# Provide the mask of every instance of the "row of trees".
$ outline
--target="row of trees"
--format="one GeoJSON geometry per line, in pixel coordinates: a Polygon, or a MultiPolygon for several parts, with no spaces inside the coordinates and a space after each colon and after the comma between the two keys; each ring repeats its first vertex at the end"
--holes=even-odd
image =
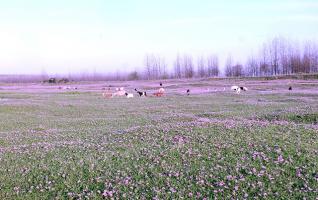
{"type": "MultiPolygon", "coordinates": [[[[299,73],[318,73],[318,43],[311,41],[300,43],[296,41],[289,40],[282,37],[275,37],[262,45],[256,53],[248,57],[244,63],[236,62],[230,54],[224,62],[224,76],[231,77],[252,76],[250,77],[266,76],[285,75],[299,73]]],[[[119,71],[107,74],[82,72],[82,74],[69,74],[68,78],[75,81],[86,80],[84,81],[121,80],[156,79],[179,78],[208,77],[217,77],[221,75],[220,68],[219,59],[217,55],[213,54],[206,56],[199,56],[195,58],[188,54],[177,54],[169,68],[166,59],[162,56],[154,54],[146,54],[144,60],[144,69],[140,71],[135,70],[131,72],[119,71]]],[[[17,81],[29,81],[41,79],[41,77],[26,77],[22,78],[17,76],[0,77],[0,82],[17,81]]],[[[42,80],[50,78],[46,73],[42,72],[42,80]]],[[[59,77],[57,74],[55,77],[59,77]]]]}
{"type": "MultiPolygon", "coordinates": [[[[276,37],[264,43],[261,47],[256,55],[249,56],[245,63],[234,62],[233,56],[229,55],[225,62],[224,69],[224,75],[228,77],[253,76],[264,76],[285,75],[297,73],[318,73],[318,44],[311,41],[300,44],[296,41],[288,40],[282,37],[276,37]]],[[[178,54],[173,63],[173,67],[169,74],[169,72],[166,61],[163,57],[150,54],[145,55],[145,78],[148,79],[175,78],[209,77],[215,77],[220,75],[219,64],[219,60],[216,55],[212,55],[205,57],[199,56],[194,63],[193,56],[186,54],[182,55],[178,54]]]]}
{"type": "Polygon", "coordinates": [[[167,64],[164,58],[160,56],[157,56],[153,54],[147,54],[145,57],[145,73],[146,79],[179,78],[207,77],[215,76],[219,76],[219,61],[217,55],[212,55],[206,58],[201,56],[197,59],[197,63],[195,64],[191,55],[186,54],[182,55],[178,54],[175,59],[173,65],[173,69],[170,74],[167,69],[167,64]]]}
{"type": "Polygon", "coordinates": [[[233,64],[233,60],[231,56],[227,58],[225,66],[225,76],[251,76],[255,77],[260,76],[264,76],[285,75],[299,73],[318,73],[318,45],[312,41],[308,41],[302,44],[280,37],[277,37],[263,44],[260,50],[258,55],[253,55],[248,58],[244,66],[239,63],[233,64]]]}
{"type": "MultiPolygon", "coordinates": [[[[245,63],[235,62],[232,56],[230,54],[226,59],[224,65],[224,75],[228,77],[235,77],[250,76],[254,77],[263,76],[285,75],[299,73],[318,73],[318,44],[312,41],[308,41],[301,43],[281,37],[276,37],[262,44],[257,53],[248,57],[245,63]]],[[[144,64],[145,68],[143,73],[136,71],[136,70],[128,74],[117,74],[115,80],[157,79],[176,78],[210,77],[216,77],[221,75],[219,60],[218,56],[214,54],[206,56],[200,56],[195,59],[189,54],[177,54],[174,60],[171,68],[169,68],[165,58],[159,55],[151,54],[145,55],[144,64]]]]}
{"type": "Polygon", "coordinates": [[[168,78],[167,68],[167,64],[164,57],[157,55],[151,54],[147,54],[145,57],[145,74],[147,79],[163,79],[168,78]]]}

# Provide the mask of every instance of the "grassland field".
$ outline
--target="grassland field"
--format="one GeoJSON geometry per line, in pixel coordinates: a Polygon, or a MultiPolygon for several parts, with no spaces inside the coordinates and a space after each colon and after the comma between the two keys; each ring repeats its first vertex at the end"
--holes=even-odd
{"type": "Polygon", "coordinates": [[[317,199],[318,195],[318,80],[213,80],[173,80],[163,81],[167,96],[160,98],[153,97],[141,98],[136,95],[132,100],[122,97],[107,99],[102,98],[103,88],[124,86],[132,94],[134,88],[145,90],[150,94],[159,88],[158,81],[104,82],[72,83],[79,90],[59,90],[58,85],[38,84],[0,84],[0,199],[317,199]],[[228,89],[234,84],[246,86],[249,90],[238,95],[228,89]],[[185,95],[186,88],[191,90],[190,96],[185,95]],[[287,90],[289,85],[293,87],[292,91],[287,90]]]}

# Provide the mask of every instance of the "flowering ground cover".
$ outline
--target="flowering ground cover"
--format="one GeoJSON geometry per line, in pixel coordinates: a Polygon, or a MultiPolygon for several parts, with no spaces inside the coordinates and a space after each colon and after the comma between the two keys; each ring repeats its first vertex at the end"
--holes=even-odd
{"type": "MultiPolygon", "coordinates": [[[[257,85],[257,81],[252,82],[248,92],[237,95],[229,91],[208,92],[200,93],[198,88],[196,94],[188,96],[172,93],[162,98],[138,98],[128,99],[124,98],[102,99],[100,93],[94,91],[58,92],[42,91],[26,92],[13,90],[0,93],[0,199],[153,199],[305,199],[316,199],[318,194],[318,101],[317,84],[310,85],[298,84],[306,91],[298,90],[290,92],[275,90],[275,92],[262,92],[263,83],[257,85]]],[[[275,83],[271,82],[265,86],[270,89],[275,83]]],[[[177,84],[174,91],[182,90],[177,84]]]]}

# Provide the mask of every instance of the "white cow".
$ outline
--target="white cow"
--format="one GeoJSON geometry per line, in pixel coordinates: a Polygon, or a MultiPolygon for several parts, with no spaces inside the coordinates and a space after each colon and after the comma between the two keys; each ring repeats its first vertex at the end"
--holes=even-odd
{"type": "Polygon", "coordinates": [[[121,90],[119,91],[118,91],[112,94],[112,97],[119,96],[124,96],[126,92],[127,91],[121,90]]]}
{"type": "Polygon", "coordinates": [[[241,90],[243,91],[247,91],[248,89],[246,87],[242,87],[241,85],[241,87],[237,86],[231,86],[231,90],[236,91],[237,94],[240,94],[241,90]]]}
{"type": "Polygon", "coordinates": [[[131,93],[125,93],[126,97],[129,98],[133,98],[135,96],[131,93]]]}
{"type": "Polygon", "coordinates": [[[160,93],[165,93],[165,92],[164,88],[161,88],[157,91],[160,93]]]}

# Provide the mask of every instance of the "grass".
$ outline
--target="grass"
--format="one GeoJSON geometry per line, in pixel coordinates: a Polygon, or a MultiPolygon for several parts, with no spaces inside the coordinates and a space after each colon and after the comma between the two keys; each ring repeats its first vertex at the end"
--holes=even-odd
{"type": "Polygon", "coordinates": [[[191,199],[242,199],[246,198],[269,199],[316,199],[318,192],[318,145],[317,124],[318,98],[298,94],[259,94],[251,92],[238,95],[227,93],[187,96],[170,95],[164,98],[127,98],[101,99],[100,94],[88,92],[68,92],[66,93],[34,93],[30,94],[2,93],[1,97],[9,100],[0,104],[0,199],[81,199],[85,198],[102,199],[106,198],[125,199],[176,199],[180,198],[191,199]]]}

